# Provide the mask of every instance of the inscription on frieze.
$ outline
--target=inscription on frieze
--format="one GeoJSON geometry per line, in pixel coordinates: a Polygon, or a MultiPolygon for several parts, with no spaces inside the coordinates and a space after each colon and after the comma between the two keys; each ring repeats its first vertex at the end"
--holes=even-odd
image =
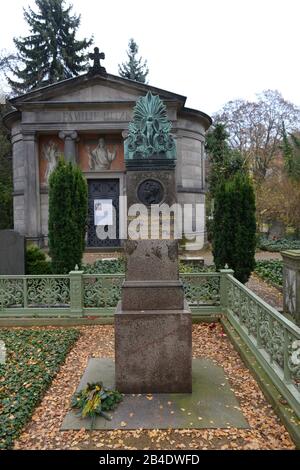
{"type": "Polygon", "coordinates": [[[27,112],[24,113],[24,122],[28,123],[32,122],[71,123],[75,123],[112,122],[129,122],[132,118],[132,112],[124,110],[78,110],[52,111],[27,112]]]}
{"type": "Polygon", "coordinates": [[[130,112],[126,111],[62,111],[62,122],[85,122],[102,121],[106,122],[117,121],[130,121],[132,116],[130,112]]]}

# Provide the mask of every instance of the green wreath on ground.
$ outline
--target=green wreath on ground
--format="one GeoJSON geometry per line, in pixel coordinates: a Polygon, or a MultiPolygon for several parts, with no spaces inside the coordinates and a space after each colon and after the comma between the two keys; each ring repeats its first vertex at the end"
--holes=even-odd
{"type": "Polygon", "coordinates": [[[91,417],[93,422],[97,416],[101,416],[110,421],[111,417],[105,412],[115,409],[118,404],[122,401],[123,395],[117,391],[109,389],[104,387],[102,382],[97,382],[95,383],[88,383],[86,387],[72,397],[71,403],[71,407],[79,410],[79,414],[82,418],[91,417]]]}

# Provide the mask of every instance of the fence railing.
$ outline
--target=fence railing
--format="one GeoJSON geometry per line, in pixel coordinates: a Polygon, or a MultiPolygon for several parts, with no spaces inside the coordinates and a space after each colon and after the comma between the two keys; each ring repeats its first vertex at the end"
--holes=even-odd
{"type": "MultiPolygon", "coordinates": [[[[12,317],[17,316],[68,316],[111,315],[121,297],[121,287],[125,278],[125,274],[85,274],[81,271],[72,271],[68,275],[18,276],[0,276],[0,318],[6,316],[12,317]]],[[[206,312],[220,311],[220,273],[204,272],[203,273],[181,274],[186,297],[192,311],[200,311],[204,308],[206,312]]]]}
{"type": "Polygon", "coordinates": [[[70,275],[29,275],[25,276],[0,276],[0,316],[7,314],[14,316],[18,316],[45,315],[58,315],[66,309],[70,309],[71,303],[70,275]]]}
{"type": "Polygon", "coordinates": [[[223,279],[223,304],[228,320],[246,343],[260,364],[295,412],[300,418],[300,328],[286,318],[265,302],[254,293],[228,273],[223,279]]]}
{"type": "MultiPolygon", "coordinates": [[[[184,273],[180,274],[187,299],[193,313],[223,313],[251,350],[260,364],[298,416],[300,417],[300,329],[233,277],[231,270],[221,270],[220,272],[184,273]]],[[[112,315],[121,296],[121,287],[125,277],[124,274],[85,274],[80,271],[73,271],[66,275],[22,276],[0,276],[0,318],[15,317],[76,317],[112,315]]]]}

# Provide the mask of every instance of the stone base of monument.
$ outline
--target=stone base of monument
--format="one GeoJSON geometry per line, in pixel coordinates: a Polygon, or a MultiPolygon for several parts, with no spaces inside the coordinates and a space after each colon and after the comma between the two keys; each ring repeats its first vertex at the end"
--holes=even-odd
{"type": "Polygon", "coordinates": [[[116,368],[116,388],[123,393],[192,393],[191,359],[192,355],[192,322],[191,313],[186,302],[183,310],[139,310],[135,311],[123,310],[123,303],[119,302],[115,317],[115,346],[116,368]]]}
{"type": "Polygon", "coordinates": [[[185,308],[184,303],[184,292],[182,286],[182,281],[178,280],[160,280],[130,281],[126,280],[123,284],[122,289],[122,311],[131,311],[142,310],[146,311],[150,310],[165,311],[175,310],[179,312],[185,308]]]}
{"type": "MultiPolygon", "coordinates": [[[[224,373],[223,369],[215,364],[209,359],[192,359],[192,370],[193,392],[189,394],[174,394],[166,393],[149,395],[143,394],[135,394],[125,395],[123,400],[111,414],[111,420],[107,420],[101,417],[97,417],[93,425],[93,429],[100,430],[109,430],[120,429],[124,430],[137,429],[169,429],[240,428],[245,429],[250,428],[239,408],[239,404],[224,373]]],[[[108,387],[115,388],[115,365],[113,359],[107,358],[91,358],[79,385],[77,392],[81,390],[89,383],[101,381],[108,387]]],[[[76,410],[70,410],[65,417],[61,429],[68,430],[91,429],[91,419],[78,417],[76,410]]]]}

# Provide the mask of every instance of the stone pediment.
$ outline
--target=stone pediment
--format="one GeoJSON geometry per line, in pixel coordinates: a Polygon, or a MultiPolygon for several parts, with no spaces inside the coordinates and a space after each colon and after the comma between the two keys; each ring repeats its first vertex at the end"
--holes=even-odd
{"type": "Polygon", "coordinates": [[[105,77],[98,75],[92,77],[88,75],[84,75],[63,81],[35,90],[15,98],[10,101],[17,108],[21,108],[27,105],[37,105],[42,103],[52,105],[63,103],[86,103],[135,102],[137,98],[144,95],[149,91],[160,96],[161,99],[178,103],[179,107],[183,107],[186,100],[186,97],[154,87],[115,76],[109,75],[105,77]]]}
{"type": "Polygon", "coordinates": [[[120,88],[109,86],[100,83],[92,85],[88,86],[85,86],[77,90],[71,91],[56,97],[50,99],[49,101],[64,102],[107,102],[132,101],[136,99],[140,94],[135,90],[129,90],[125,88],[120,88]]]}

